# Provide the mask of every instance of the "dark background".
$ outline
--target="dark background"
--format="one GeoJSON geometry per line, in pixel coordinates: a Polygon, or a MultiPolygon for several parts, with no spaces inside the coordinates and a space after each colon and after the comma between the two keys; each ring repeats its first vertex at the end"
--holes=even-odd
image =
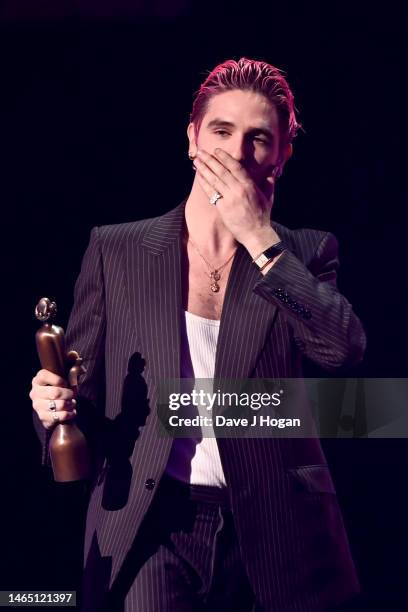
{"type": "MultiPolygon", "coordinates": [[[[34,306],[43,294],[58,300],[60,324],[65,326],[72,303],[72,291],[91,227],[154,216],[175,207],[188,193],[192,178],[185,133],[194,92],[209,70],[225,59],[245,56],[269,61],[287,72],[304,129],[295,141],[295,151],[279,183],[274,209],[274,219],[293,228],[303,226],[333,231],[340,241],[341,267],[338,284],[364,323],[368,338],[367,354],[356,375],[371,377],[407,377],[406,275],[406,227],[403,217],[407,193],[405,144],[407,33],[401,7],[390,3],[262,3],[253,0],[248,4],[182,1],[106,2],[4,2],[0,7],[0,145],[2,154],[0,172],[3,262],[3,391],[2,430],[5,435],[3,467],[1,589],[76,589],[80,575],[84,497],[78,485],[53,485],[50,473],[40,465],[40,447],[31,424],[31,405],[27,395],[38,364],[34,344],[34,306]]],[[[335,480],[363,588],[363,610],[408,610],[407,564],[407,445],[405,440],[359,440],[323,440],[335,480]]]]}

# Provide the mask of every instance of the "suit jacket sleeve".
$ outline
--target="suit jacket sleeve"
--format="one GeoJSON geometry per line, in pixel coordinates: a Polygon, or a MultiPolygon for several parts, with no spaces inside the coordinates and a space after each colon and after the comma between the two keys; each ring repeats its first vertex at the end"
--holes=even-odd
{"type": "Polygon", "coordinates": [[[254,291],[263,298],[275,303],[287,319],[293,329],[295,343],[303,354],[323,368],[330,370],[338,367],[356,365],[362,358],[366,345],[366,337],[361,323],[353,311],[351,304],[338,292],[336,281],[339,264],[337,239],[330,233],[326,233],[321,240],[309,265],[310,270],[289,250],[285,250],[281,257],[254,287],[254,291]]]}
{"type": "MultiPolygon", "coordinates": [[[[77,423],[87,438],[92,450],[97,442],[97,437],[104,424],[104,355],[106,320],[105,313],[103,266],[98,228],[94,228],[91,233],[90,241],[82,262],[81,270],[75,286],[74,295],[74,304],[66,331],[66,344],[67,350],[76,350],[83,359],[86,372],[80,380],[79,393],[77,400],[77,423]]],[[[50,435],[48,431],[41,436],[43,445],[43,464],[49,464],[48,444],[50,435]]]]}

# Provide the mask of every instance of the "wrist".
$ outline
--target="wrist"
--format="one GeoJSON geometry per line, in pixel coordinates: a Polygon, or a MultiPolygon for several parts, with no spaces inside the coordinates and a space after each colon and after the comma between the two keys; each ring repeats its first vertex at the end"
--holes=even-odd
{"type": "Polygon", "coordinates": [[[268,248],[280,242],[280,238],[273,228],[269,225],[266,229],[261,232],[259,232],[255,235],[251,235],[243,244],[251,256],[252,259],[254,259],[261,253],[268,248]]]}

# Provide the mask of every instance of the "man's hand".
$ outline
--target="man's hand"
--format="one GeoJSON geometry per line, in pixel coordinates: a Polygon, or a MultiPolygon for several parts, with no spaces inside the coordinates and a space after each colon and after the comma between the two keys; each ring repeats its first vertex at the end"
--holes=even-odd
{"type": "Polygon", "coordinates": [[[210,199],[216,190],[223,196],[216,204],[219,212],[225,225],[233,235],[237,241],[244,245],[253,257],[257,256],[261,251],[279,241],[279,237],[271,226],[270,218],[273,202],[274,180],[273,174],[265,178],[265,190],[261,190],[251,178],[239,162],[226,152],[220,149],[216,149],[213,156],[202,150],[198,151],[194,161],[197,171],[197,178],[201,186],[210,199]],[[269,192],[269,200],[264,191],[269,192]]]}
{"type": "Polygon", "coordinates": [[[76,414],[76,400],[73,398],[74,394],[72,389],[68,387],[67,381],[53,373],[44,369],[38,372],[32,381],[32,387],[29,395],[32,401],[32,405],[43,425],[46,429],[50,429],[57,423],[72,420],[76,414]],[[50,409],[51,402],[55,402],[55,410],[50,409]],[[54,414],[58,416],[58,420],[55,419],[54,414]]]}

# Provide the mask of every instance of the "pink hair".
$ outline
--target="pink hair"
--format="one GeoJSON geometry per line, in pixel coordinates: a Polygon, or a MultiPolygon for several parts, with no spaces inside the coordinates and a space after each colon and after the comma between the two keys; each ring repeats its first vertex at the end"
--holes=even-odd
{"type": "Polygon", "coordinates": [[[228,60],[216,66],[208,75],[196,94],[193,103],[190,121],[194,123],[197,135],[202,121],[207,110],[210,99],[217,94],[236,89],[253,91],[264,95],[276,107],[279,117],[281,137],[281,148],[291,142],[301,126],[296,120],[294,98],[291,90],[286,80],[279,69],[265,62],[244,58],[237,60],[228,60]]]}

